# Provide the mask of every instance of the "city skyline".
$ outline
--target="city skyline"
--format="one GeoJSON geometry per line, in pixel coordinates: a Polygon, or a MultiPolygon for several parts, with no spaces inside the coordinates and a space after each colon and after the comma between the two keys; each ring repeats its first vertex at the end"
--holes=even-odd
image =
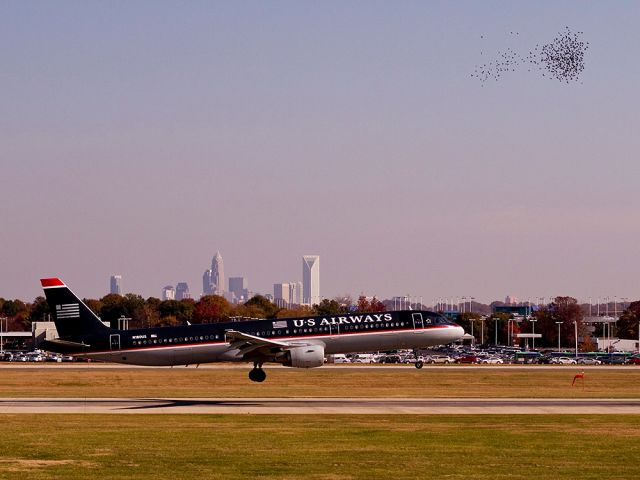
{"type": "Polygon", "coordinates": [[[636,170],[640,139],[636,132],[640,65],[628,61],[628,50],[640,42],[640,9],[635,2],[452,2],[354,3],[332,2],[208,2],[188,4],[142,1],[116,4],[3,2],[0,6],[0,39],[4,45],[0,142],[3,187],[0,191],[0,296],[30,301],[41,294],[38,278],[59,276],[94,298],[105,293],[105,279],[114,272],[123,275],[125,291],[157,297],[163,284],[186,281],[197,298],[212,245],[225,254],[226,276],[246,276],[253,291],[270,292],[275,282],[300,278],[299,255],[313,251],[323,257],[321,296],[360,295],[442,298],[457,292],[487,302],[511,294],[519,298],[549,297],[552,292],[581,299],[611,296],[634,298],[640,293],[634,260],[640,254],[636,170]],[[565,83],[520,69],[481,83],[473,72],[507,50],[525,52],[548,43],[568,29],[590,44],[578,79],[565,83]]]}

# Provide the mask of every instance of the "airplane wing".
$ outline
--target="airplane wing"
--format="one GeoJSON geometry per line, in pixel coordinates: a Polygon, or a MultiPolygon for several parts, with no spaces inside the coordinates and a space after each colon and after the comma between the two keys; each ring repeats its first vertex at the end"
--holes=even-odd
{"type": "Polygon", "coordinates": [[[281,352],[290,348],[302,345],[307,345],[307,343],[289,343],[260,337],[233,330],[226,330],[225,332],[226,338],[232,348],[238,349],[241,354],[245,356],[249,353],[261,350],[267,354],[274,354],[278,352],[281,352]]]}

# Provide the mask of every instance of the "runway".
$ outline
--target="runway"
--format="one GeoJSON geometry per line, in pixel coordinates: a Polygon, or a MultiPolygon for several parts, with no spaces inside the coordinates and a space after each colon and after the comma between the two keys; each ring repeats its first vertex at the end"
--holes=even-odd
{"type": "Polygon", "coordinates": [[[32,414],[36,413],[99,414],[351,414],[417,414],[424,415],[457,414],[640,414],[640,399],[477,399],[455,398],[315,398],[157,398],[6,398],[0,399],[0,414],[32,414]]]}

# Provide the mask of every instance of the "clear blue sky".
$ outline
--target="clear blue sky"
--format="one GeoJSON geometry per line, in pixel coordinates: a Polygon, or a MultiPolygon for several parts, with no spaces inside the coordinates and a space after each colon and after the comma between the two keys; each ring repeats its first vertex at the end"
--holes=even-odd
{"type": "Polygon", "coordinates": [[[521,298],[553,295],[638,297],[637,261],[640,251],[638,149],[640,3],[629,2],[476,2],[272,1],[216,2],[120,1],[4,1],[0,5],[0,222],[0,296],[29,300],[40,294],[39,277],[60,276],[81,296],[98,297],[107,292],[109,274],[122,273],[125,290],[159,297],[161,286],[187,280],[196,295],[201,289],[201,275],[218,249],[223,254],[227,276],[245,275],[255,290],[269,292],[275,282],[301,279],[301,255],[321,254],[321,294],[363,293],[385,297],[410,293],[425,298],[464,295],[487,301],[510,294],[521,298]],[[590,43],[581,81],[567,85],[522,69],[485,85],[470,76],[476,66],[509,47],[522,52],[552,40],[567,25],[590,43]]]}

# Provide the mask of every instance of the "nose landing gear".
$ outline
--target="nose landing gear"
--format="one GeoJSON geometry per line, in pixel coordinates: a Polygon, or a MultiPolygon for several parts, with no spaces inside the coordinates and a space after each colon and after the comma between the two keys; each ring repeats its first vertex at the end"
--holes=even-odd
{"type": "Polygon", "coordinates": [[[266,378],[266,374],[262,368],[262,364],[257,362],[254,362],[254,367],[249,373],[249,379],[254,382],[263,382],[266,378]]]}

